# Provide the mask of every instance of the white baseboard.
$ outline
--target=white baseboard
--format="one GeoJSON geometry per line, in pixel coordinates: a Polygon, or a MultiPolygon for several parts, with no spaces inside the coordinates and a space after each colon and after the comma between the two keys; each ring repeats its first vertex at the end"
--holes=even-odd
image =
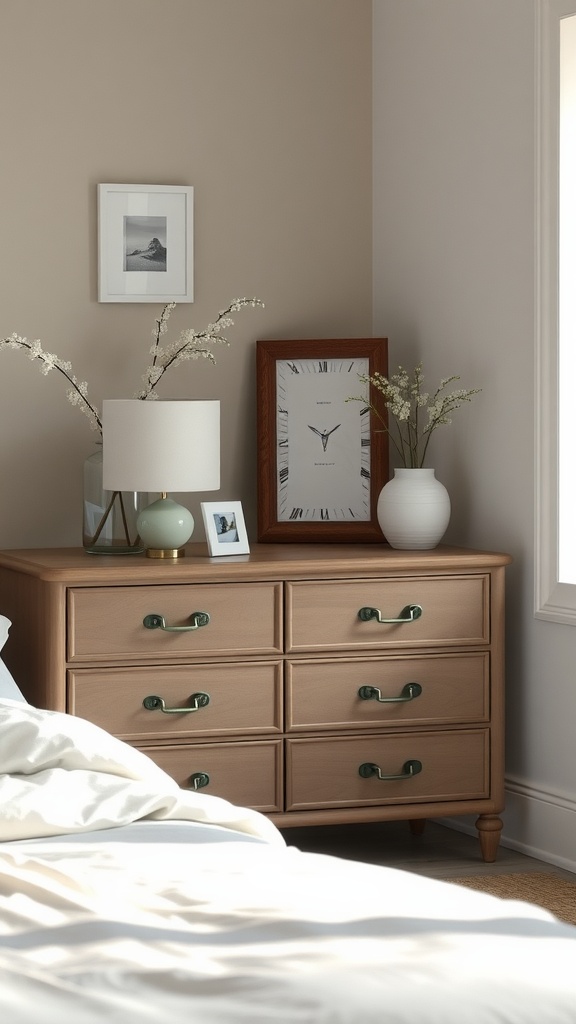
{"type": "MultiPolygon", "coordinates": [[[[570,795],[538,789],[517,778],[507,777],[505,789],[506,797],[506,807],[502,816],[504,825],[501,837],[501,845],[569,871],[576,872],[576,799],[570,795]]],[[[442,823],[456,830],[472,835],[476,835],[475,818],[442,818],[442,823]]]]}

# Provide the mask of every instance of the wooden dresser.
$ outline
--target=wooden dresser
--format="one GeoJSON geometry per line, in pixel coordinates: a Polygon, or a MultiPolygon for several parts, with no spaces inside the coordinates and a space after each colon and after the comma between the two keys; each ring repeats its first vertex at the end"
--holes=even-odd
{"type": "Polygon", "coordinates": [[[30,703],[85,717],[146,752],[183,787],[193,787],[263,811],[281,826],[407,819],[418,832],[426,818],[474,813],[484,860],[496,859],[503,805],[504,576],[508,555],[440,546],[432,551],[393,551],[385,545],[260,545],[245,556],[208,558],[205,545],[190,545],[186,558],[166,563],[135,556],[91,556],[78,549],[13,550],[0,553],[0,609],[13,623],[3,656],[30,703]]]}

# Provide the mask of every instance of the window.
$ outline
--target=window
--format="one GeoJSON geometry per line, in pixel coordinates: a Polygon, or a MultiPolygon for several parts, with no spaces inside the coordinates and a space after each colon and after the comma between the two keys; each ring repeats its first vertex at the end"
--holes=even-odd
{"type": "Polygon", "coordinates": [[[560,582],[576,585],[576,419],[574,415],[574,400],[576,376],[576,14],[562,19],[560,26],[559,133],[559,191],[558,214],[559,231],[558,300],[558,317],[559,399],[558,403],[559,511],[558,577],[560,582]]]}
{"type": "Polygon", "coordinates": [[[537,336],[537,385],[536,604],[535,615],[545,619],[576,624],[576,419],[575,412],[576,360],[576,0],[542,0],[540,7],[539,44],[537,173],[538,250],[536,287],[538,311],[537,336]]]}

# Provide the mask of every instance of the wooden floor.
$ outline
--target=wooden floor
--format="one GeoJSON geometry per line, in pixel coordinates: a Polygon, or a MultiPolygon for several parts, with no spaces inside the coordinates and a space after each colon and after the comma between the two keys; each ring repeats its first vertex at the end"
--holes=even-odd
{"type": "Polygon", "coordinates": [[[407,822],[388,822],[339,826],[325,826],[282,829],[286,841],[304,851],[335,855],[349,859],[384,865],[435,878],[448,879],[452,877],[537,871],[556,874],[575,882],[576,875],[546,862],[529,857],[500,845],[497,860],[492,865],[482,862],[478,839],[434,822],[429,821],[422,836],[412,836],[407,822]]]}

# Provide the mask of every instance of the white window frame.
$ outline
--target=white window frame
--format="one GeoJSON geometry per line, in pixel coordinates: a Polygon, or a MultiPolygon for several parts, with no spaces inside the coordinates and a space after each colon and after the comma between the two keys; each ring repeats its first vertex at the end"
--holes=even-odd
{"type": "Polygon", "coordinates": [[[558,555],[558,483],[558,461],[559,439],[558,422],[559,314],[558,291],[559,272],[558,249],[559,233],[558,216],[559,194],[559,118],[560,24],[563,18],[576,15],[576,0],[540,0],[537,19],[536,160],[536,266],[535,270],[536,314],[536,390],[535,398],[536,446],[535,614],[536,618],[576,625],[576,585],[559,582],[558,555]]]}

